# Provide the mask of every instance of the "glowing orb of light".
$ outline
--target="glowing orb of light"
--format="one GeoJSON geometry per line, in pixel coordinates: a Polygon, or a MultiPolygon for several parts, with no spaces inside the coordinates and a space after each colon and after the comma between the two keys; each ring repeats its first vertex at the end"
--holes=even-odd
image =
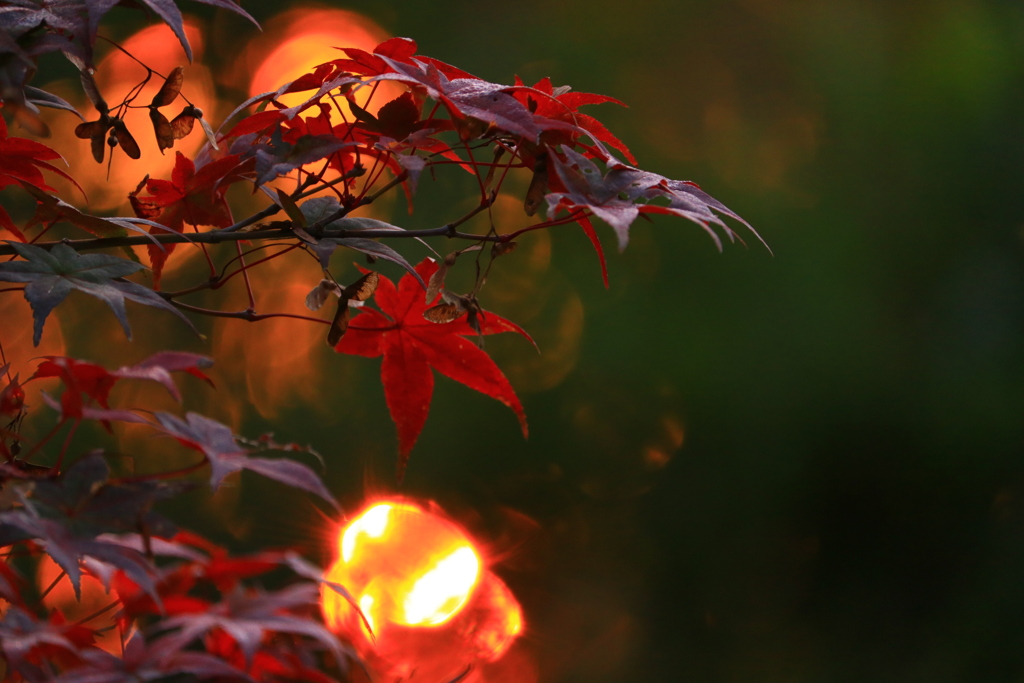
{"type": "MultiPolygon", "coordinates": [[[[390,37],[386,31],[369,18],[354,11],[313,7],[299,7],[275,17],[267,26],[266,34],[253,41],[246,57],[252,77],[250,83],[250,95],[276,90],[282,85],[314,70],[316,66],[346,56],[337,48],[354,47],[370,53],[380,43],[390,37]]],[[[385,81],[378,88],[373,102],[366,103],[371,89],[357,95],[358,103],[374,113],[385,103],[403,93],[404,89],[395,82],[385,81]]],[[[305,101],[311,92],[286,94],[279,100],[290,107],[305,101]]]]}
{"type": "Polygon", "coordinates": [[[405,500],[383,500],[372,503],[339,533],[336,563],[328,570],[327,579],[346,587],[358,609],[330,587],[323,588],[323,611],[328,626],[351,642],[376,675],[388,677],[425,676],[424,680],[448,680],[470,665],[499,660],[523,629],[522,609],[508,587],[486,567],[471,539],[463,530],[439,513],[405,500]]]}

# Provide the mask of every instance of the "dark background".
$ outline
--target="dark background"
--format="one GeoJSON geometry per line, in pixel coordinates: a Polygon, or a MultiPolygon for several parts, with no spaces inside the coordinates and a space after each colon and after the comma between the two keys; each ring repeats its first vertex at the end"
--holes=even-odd
{"type": "MultiPolygon", "coordinates": [[[[637,221],[628,250],[618,255],[610,228],[598,227],[610,256],[611,290],[603,290],[594,254],[577,227],[552,231],[550,263],[522,265],[546,246],[538,241],[484,292],[483,305],[523,323],[555,357],[538,360],[521,340],[488,339],[488,348],[519,388],[532,426],[530,440],[522,441],[506,408],[442,377],[402,493],[435,499],[487,538],[501,560],[496,567],[522,599],[529,628],[525,644],[545,683],[585,681],[1021,681],[1024,677],[1024,45],[1024,7],[1017,2],[840,0],[448,2],[384,0],[350,5],[394,35],[415,37],[422,52],[499,83],[540,78],[618,97],[631,107],[594,110],[632,149],[646,170],[695,181],[755,225],[775,255],[750,238],[719,253],[701,230],[680,220],[637,221]]],[[[312,442],[328,457],[328,484],[353,508],[368,493],[392,492],[395,440],[378,379],[378,360],[326,357],[322,378],[343,377],[316,407],[293,401],[271,421],[246,411],[244,429],[312,442]]],[[[301,500],[249,479],[231,502],[237,546],[293,542],[323,549],[325,524],[301,500]]],[[[212,27],[207,64],[224,69],[254,32],[238,20],[193,7],[212,27]]],[[[441,224],[464,198],[456,181],[422,185],[417,226],[441,224]]],[[[207,514],[194,514],[183,521],[229,537],[207,514]]],[[[282,5],[245,2],[260,21],[270,20],[282,5]]],[[[390,219],[409,221],[398,206],[390,219]]]]}

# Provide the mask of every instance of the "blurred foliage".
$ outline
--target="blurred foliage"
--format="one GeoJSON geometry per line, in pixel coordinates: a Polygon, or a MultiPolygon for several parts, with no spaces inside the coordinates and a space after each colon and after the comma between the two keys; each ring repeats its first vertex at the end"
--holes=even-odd
{"type": "MultiPolygon", "coordinates": [[[[615,255],[611,231],[601,226],[610,257],[611,291],[603,290],[594,256],[580,230],[567,225],[500,264],[483,304],[524,324],[557,357],[542,364],[525,344],[497,338],[487,346],[521,390],[532,427],[525,443],[506,409],[442,378],[403,493],[436,499],[493,537],[502,573],[525,605],[531,650],[545,681],[1020,681],[1024,675],[1024,134],[1024,5],[1006,0],[719,0],[551,0],[520,3],[381,0],[347,6],[394,34],[415,37],[422,51],[498,82],[541,77],[621,98],[631,109],[605,108],[602,118],[656,173],[694,180],[750,221],[772,246],[729,247],[720,255],[706,237],[676,219],[637,225],[628,251],[615,255]]],[[[259,358],[288,361],[271,389],[288,399],[272,409],[246,404],[246,375],[227,367],[217,394],[201,393],[208,409],[239,413],[250,433],[273,427],[282,438],[310,441],[328,457],[328,482],[352,508],[368,493],[393,490],[394,438],[373,361],[337,356],[316,344],[295,354],[284,333],[263,339],[259,358]]],[[[289,519],[263,501],[271,489],[248,482],[187,510],[193,526],[236,533],[240,546],[297,543],[323,553],[329,531],[311,509],[298,505],[289,519]]],[[[204,61],[213,74],[230,73],[253,31],[210,11],[204,61]]],[[[416,226],[447,220],[460,177],[421,184],[416,226]]],[[[73,320],[62,321],[72,352],[112,353],[75,341],[73,320]]],[[[264,23],[283,8],[279,3],[244,3],[264,23]]],[[[218,85],[237,100],[247,94],[236,76],[218,85]]],[[[390,218],[409,221],[399,204],[390,218]]]]}

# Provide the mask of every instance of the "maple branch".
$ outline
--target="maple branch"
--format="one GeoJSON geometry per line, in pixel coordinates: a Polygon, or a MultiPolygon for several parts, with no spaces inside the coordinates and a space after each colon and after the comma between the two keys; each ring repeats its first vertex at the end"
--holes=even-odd
{"type": "MultiPolygon", "coordinates": [[[[231,231],[227,229],[188,235],[172,233],[144,236],[130,236],[73,240],[67,239],[34,245],[49,250],[59,244],[65,244],[80,252],[84,251],[132,246],[147,246],[155,241],[161,244],[216,244],[241,241],[297,239],[291,228],[270,228],[246,232],[231,231]]],[[[318,236],[322,238],[346,238],[350,237],[395,239],[440,236],[478,241],[504,242],[508,239],[499,235],[477,235],[453,230],[469,218],[464,218],[437,228],[399,231],[393,230],[324,230],[318,236]]],[[[0,245],[0,255],[16,255],[14,249],[8,245],[0,245]]],[[[483,206],[473,210],[470,217],[487,206],[483,206]]],[[[266,215],[274,213],[279,207],[274,206],[272,211],[266,215]]]]}
{"type": "Polygon", "coordinates": [[[116,600],[75,622],[75,626],[80,626],[99,617],[113,609],[115,607],[121,604],[119,600],[116,600]]]}
{"type": "Polygon", "coordinates": [[[112,479],[111,482],[117,484],[126,484],[157,480],[163,480],[180,477],[189,474],[205,467],[209,461],[204,456],[204,459],[192,465],[180,469],[163,472],[112,479]]]}
{"type": "Polygon", "coordinates": [[[65,570],[62,570],[56,577],[41,593],[39,597],[40,602],[45,599],[67,574],[65,570]]]}
{"type": "Polygon", "coordinates": [[[66,421],[63,417],[43,438],[36,443],[33,447],[22,459],[27,462],[37,453],[41,450],[44,445],[62,428],[66,421]]]}
{"type": "MultiPolygon", "coordinates": [[[[281,211],[281,207],[274,202],[262,210],[219,232],[236,232],[276,214],[281,211]]],[[[301,192],[290,197],[295,200],[305,199],[323,190],[356,177],[361,177],[365,172],[365,168],[358,167],[337,178],[312,189],[301,192]]],[[[369,203],[378,197],[382,193],[378,192],[363,203],[369,203]]],[[[385,189],[390,189],[391,183],[385,189]]]]}
{"type": "Polygon", "coordinates": [[[231,318],[245,320],[251,322],[255,322],[272,318],[290,318],[329,325],[331,321],[311,317],[285,313],[257,314],[254,310],[249,310],[230,312],[220,311],[194,306],[170,299],[167,295],[161,295],[166,299],[179,308],[195,313],[212,317],[231,318]]]}
{"type": "Polygon", "coordinates": [[[72,423],[71,427],[68,432],[59,455],[57,461],[52,468],[53,473],[57,473],[61,472],[61,468],[66,454],[72,440],[81,422],[81,418],[76,418],[72,423]]]}
{"type": "MultiPolygon", "coordinates": [[[[360,207],[371,203],[390,190],[405,181],[408,177],[408,171],[403,171],[376,192],[367,196],[362,196],[353,206],[344,206],[340,208],[332,214],[318,221],[307,229],[309,232],[319,237],[327,236],[322,229],[331,223],[344,217],[353,210],[360,207]]],[[[375,231],[361,231],[358,236],[371,237],[368,233],[375,231]]]]}

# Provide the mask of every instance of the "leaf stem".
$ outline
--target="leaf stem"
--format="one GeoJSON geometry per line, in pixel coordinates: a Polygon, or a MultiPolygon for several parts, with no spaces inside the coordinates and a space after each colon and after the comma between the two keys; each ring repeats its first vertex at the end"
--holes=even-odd
{"type": "Polygon", "coordinates": [[[251,310],[229,312],[213,310],[190,305],[175,301],[170,301],[176,306],[184,310],[203,315],[215,317],[241,319],[251,322],[255,322],[272,318],[289,318],[329,325],[330,321],[311,317],[284,313],[258,314],[251,310]]]}
{"type": "Polygon", "coordinates": [[[43,590],[39,597],[39,601],[42,602],[49,594],[60,582],[67,574],[65,570],[61,570],[61,571],[53,581],[49,584],[47,588],[43,590]]]}
{"type": "Polygon", "coordinates": [[[133,483],[155,480],[162,480],[174,478],[186,475],[203,468],[210,462],[204,457],[204,459],[194,464],[181,469],[164,472],[112,479],[112,483],[120,484],[133,483]]]}
{"type": "Polygon", "coordinates": [[[101,616],[115,607],[120,604],[120,600],[114,600],[114,601],[94,612],[79,620],[75,624],[76,626],[80,626],[101,616]]]}
{"type": "MultiPolygon", "coordinates": [[[[173,233],[144,236],[130,236],[73,240],[62,240],[36,244],[39,248],[50,249],[59,244],[65,244],[79,252],[128,246],[142,246],[150,244],[155,240],[162,244],[180,244],[187,243],[216,244],[243,241],[296,239],[292,229],[269,228],[245,233],[231,232],[227,229],[189,235],[173,233]]],[[[498,235],[477,235],[455,231],[451,226],[461,225],[465,220],[461,219],[441,227],[418,230],[324,230],[318,237],[325,238],[343,238],[352,237],[394,239],[439,236],[477,241],[504,242],[511,238],[498,235]]],[[[0,255],[12,255],[16,253],[9,245],[0,245],[0,255]]],[[[487,206],[482,206],[472,212],[473,215],[487,206]]]]}
{"type": "Polygon", "coordinates": [[[57,461],[51,470],[55,474],[59,474],[67,451],[70,445],[71,441],[77,430],[81,422],[81,418],[76,418],[72,423],[64,442],[57,461]]]}

